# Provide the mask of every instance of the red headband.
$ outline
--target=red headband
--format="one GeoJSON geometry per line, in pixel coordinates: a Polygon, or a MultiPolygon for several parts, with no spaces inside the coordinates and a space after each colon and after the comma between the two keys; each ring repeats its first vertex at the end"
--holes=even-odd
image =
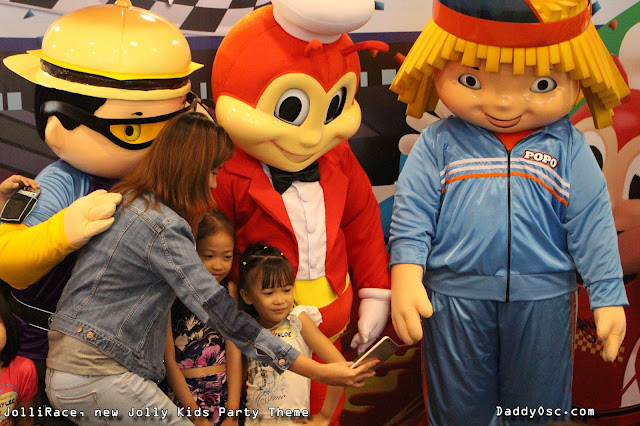
{"type": "Polygon", "coordinates": [[[591,16],[591,2],[589,1],[587,7],[580,13],[570,18],[554,22],[522,23],[495,21],[473,17],[453,10],[436,0],[433,4],[433,18],[436,24],[447,32],[464,40],[491,46],[506,47],[528,47],[549,46],[573,39],[584,32],[590,24],[591,16]]]}

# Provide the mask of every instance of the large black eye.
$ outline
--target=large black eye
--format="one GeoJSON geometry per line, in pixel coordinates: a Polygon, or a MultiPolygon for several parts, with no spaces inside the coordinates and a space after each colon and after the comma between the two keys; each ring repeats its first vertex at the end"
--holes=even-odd
{"type": "Polygon", "coordinates": [[[601,170],[603,169],[604,159],[604,157],[602,153],[598,148],[594,146],[590,146],[590,147],[595,158],[601,170]]]}
{"type": "Polygon", "coordinates": [[[624,182],[622,199],[640,199],[640,156],[637,156],[631,163],[627,171],[624,182]]]}
{"type": "Polygon", "coordinates": [[[640,176],[636,174],[637,175],[634,175],[629,186],[629,199],[640,199],[640,176]]]}
{"type": "Polygon", "coordinates": [[[324,123],[327,124],[331,122],[341,114],[345,104],[346,98],[347,89],[345,87],[341,87],[336,93],[333,97],[329,105],[324,123]]]}
{"type": "Polygon", "coordinates": [[[558,86],[555,80],[549,77],[542,77],[535,80],[531,85],[530,90],[535,93],[545,93],[549,92],[553,90],[558,86]]]}
{"type": "Polygon", "coordinates": [[[480,81],[473,75],[468,73],[466,73],[459,76],[458,81],[459,83],[468,88],[475,90],[480,90],[482,86],[481,85],[480,81]]]}
{"type": "Polygon", "coordinates": [[[594,156],[601,170],[602,170],[606,157],[606,149],[605,144],[602,138],[598,132],[592,131],[584,131],[585,140],[591,149],[594,156]]]}
{"type": "Polygon", "coordinates": [[[275,117],[287,123],[299,126],[304,122],[309,113],[310,107],[310,102],[306,93],[299,89],[289,89],[281,95],[276,104],[274,112],[275,117]]]}

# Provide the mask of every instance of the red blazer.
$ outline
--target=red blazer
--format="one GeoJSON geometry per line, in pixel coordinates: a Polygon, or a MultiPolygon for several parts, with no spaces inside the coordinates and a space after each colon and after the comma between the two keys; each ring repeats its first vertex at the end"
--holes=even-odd
{"type": "MultiPolygon", "coordinates": [[[[325,202],[327,243],[325,266],[326,276],[336,294],[340,295],[344,288],[345,278],[348,271],[356,289],[370,287],[390,289],[390,277],[388,267],[389,257],[385,247],[379,208],[367,176],[350,149],[348,142],[344,141],[321,157],[318,161],[325,202]]],[[[217,178],[217,189],[212,192],[219,207],[235,226],[236,238],[233,279],[237,279],[237,266],[240,255],[249,243],[263,241],[282,250],[292,265],[295,276],[299,263],[297,241],[282,198],[274,188],[257,160],[237,148],[235,157],[225,163],[217,178]]]]}

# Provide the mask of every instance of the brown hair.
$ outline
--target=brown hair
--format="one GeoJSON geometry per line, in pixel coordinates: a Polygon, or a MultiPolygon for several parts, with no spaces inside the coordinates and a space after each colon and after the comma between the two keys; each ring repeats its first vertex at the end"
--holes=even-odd
{"type": "Polygon", "coordinates": [[[224,232],[232,238],[235,245],[235,232],[233,226],[227,217],[219,210],[214,210],[204,215],[199,224],[196,237],[196,241],[198,241],[220,232],[224,232]]]}
{"type": "Polygon", "coordinates": [[[200,112],[188,112],[170,120],[158,135],[133,173],[123,179],[112,188],[112,192],[120,192],[125,197],[124,206],[129,205],[137,198],[143,198],[147,208],[157,209],[157,203],[161,202],[170,208],[187,221],[196,236],[199,221],[214,204],[209,185],[211,170],[219,167],[233,155],[233,145],[224,129],[200,112]]]}

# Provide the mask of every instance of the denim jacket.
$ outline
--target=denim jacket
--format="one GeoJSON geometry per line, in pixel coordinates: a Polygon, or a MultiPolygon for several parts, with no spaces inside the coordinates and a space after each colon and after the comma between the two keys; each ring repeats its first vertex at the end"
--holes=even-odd
{"type": "Polygon", "coordinates": [[[195,242],[188,223],[165,205],[158,203],[157,210],[150,208],[145,211],[145,201],[139,197],[124,209],[121,205],[114,215],[115,221],[109,230],[93,238],[79,253],[75,267],[58,303],[57,310],[50,320],[50,327],[92,345],[145,379],[161,380],[165,373],[163,359],[169,310],[176,296],[199,318],[233,342],[247,356],[270,365],[280,372],[288,368],[300,353],[292,346],[275,337],[244,312],[237,310],[235,302],[204,266],[195,249],[195,242]]]}

